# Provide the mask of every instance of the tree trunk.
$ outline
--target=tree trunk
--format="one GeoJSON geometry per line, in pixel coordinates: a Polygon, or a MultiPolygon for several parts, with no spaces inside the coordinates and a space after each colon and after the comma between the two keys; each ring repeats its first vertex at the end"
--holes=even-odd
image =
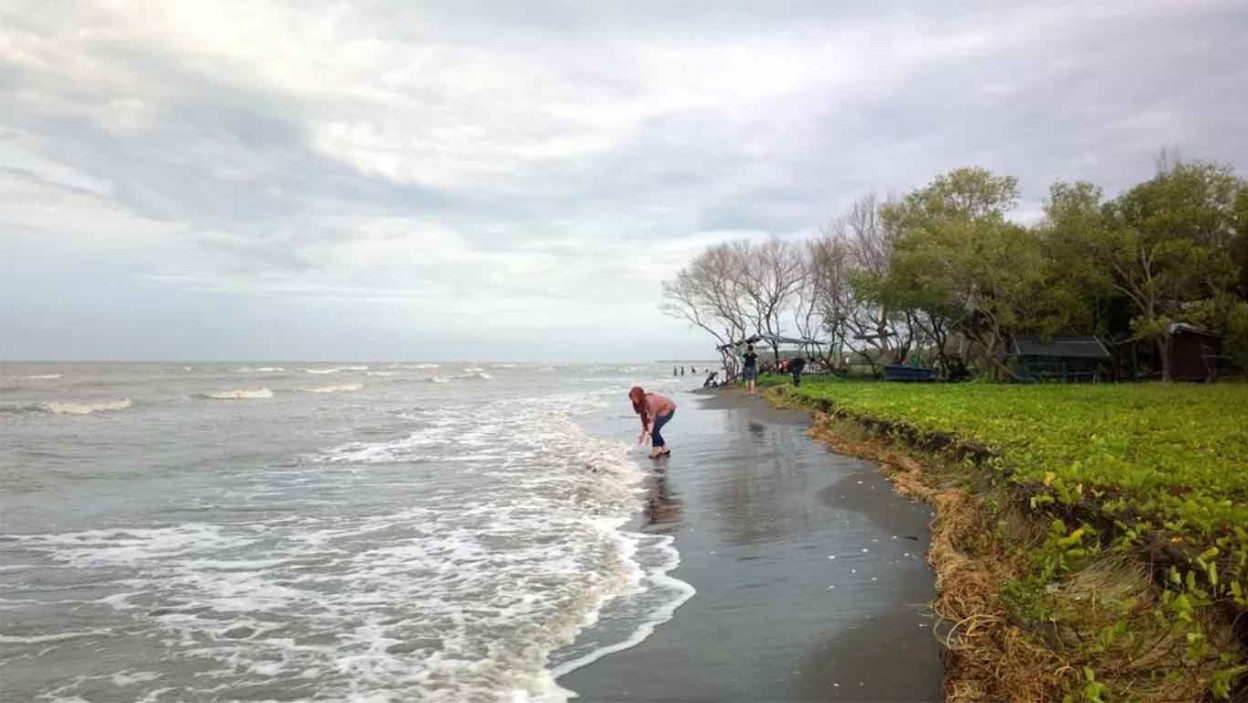
{"type": "Polygon", "coordinates": [[[1170,356],[1170,336],[1164,333],[1157,338],[1157,347],[1162,370],[1162,378],[1163,382],[1167,382],[1171,381],[1170,356]]]}

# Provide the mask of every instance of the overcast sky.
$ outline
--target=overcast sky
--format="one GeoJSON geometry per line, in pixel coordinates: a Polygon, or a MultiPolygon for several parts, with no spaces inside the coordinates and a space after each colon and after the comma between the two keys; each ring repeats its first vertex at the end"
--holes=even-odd
{"type": "Polygon", "coordinates": [[[783,1],[479,2],[340,1],[62,2],[8,0],[0,5],[0,359],[392,359],[625,360],[709,356],[709,339],[658,312],[660,284],[707,244],[738,237],[800,236],[832,218],[857,196],[912,189],[957,166],[978,165],[1020,177],[1024,198],[1016,218],[1033,221],[1053,180],[1094,180],[1112,194],[1150,175],[1159,148],[1248,170],[1248,4],[1240,0],[1132,0],[1016,3],[783,1]]]}

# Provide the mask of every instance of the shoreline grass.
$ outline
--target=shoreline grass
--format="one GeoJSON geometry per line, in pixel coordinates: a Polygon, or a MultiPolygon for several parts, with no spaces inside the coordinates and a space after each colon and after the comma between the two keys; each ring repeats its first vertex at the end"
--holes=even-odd
{"type": "Polygon", "coordinates": [[[1057,689],[1071,700],[1203,700],[1248,695],[1248,401],[1248,386],[1240,384],[1201,386],[1158,384],[1074,386],[918,385],[853,382],[811,376],[794,389],[785,377],[766,377],[773,398],[823,411],[817,424],[834,447],[859,430],[904,448],[934,470],[925,477],[929,501],[937,488],[955,486],[975,501],[977,520],[964,520],[949,538],[985,561],[983,573],[993,573],[992,613],[978,616],[1001,620],[994,646],[1004,649],[1007,636],[1027,640],[1009,645],[1014,652],[1028,652],[1036,678],[1055,666],[1067,672],[1036,690],[1057,689]]]}

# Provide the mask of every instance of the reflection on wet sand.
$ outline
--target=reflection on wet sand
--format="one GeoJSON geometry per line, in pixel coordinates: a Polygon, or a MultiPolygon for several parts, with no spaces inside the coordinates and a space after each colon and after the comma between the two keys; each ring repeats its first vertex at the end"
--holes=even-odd
{"type": "Polygon", "coordinates": [[[647,501],[644,511],[645,525],[654,527],[653,532],[668,533],[675,531],[680,520],[682,501],[671,492],[665,467],[660,466],[648,475],[645,481],[647,492],[647,501]]]}
{"type": "Polygon", "coordinates": [[[830,453],[806,436],[806,414],[773,410],[763,400],[729,392],[683,404],[680,450],[653,466],[644,479],[643,531],[673,536],[681,563],[671,574],[695,587],[698,592],[644,642],[560,678],[559,685],[592,701],[705,701],[753,703],[760,701],[939,701],[942,670],[939,651],[924,604],[933,597],[931,574],[921,556],[926,544],[928,510],[893,493],[872,464],[830,453]]]}

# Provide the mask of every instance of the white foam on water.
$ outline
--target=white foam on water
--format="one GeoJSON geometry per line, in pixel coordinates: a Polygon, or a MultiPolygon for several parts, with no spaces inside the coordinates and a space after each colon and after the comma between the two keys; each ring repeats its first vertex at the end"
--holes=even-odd
{"type": "Polygon", "coordinates": [[[54,633],[45,635],[21,636],[11,636],[0,633],[0,644],[30,644],[56,642],[86,637],[108,635],[112,633],[112,629],[96,629],[84,631],[54,633]]]}
{"type": "Polygon", "coordinates": [[[424,380],[429,383],[448,383],[451,379],[447,377],[439,376],[433,376],[427,377],[424,380]]]}
{"type": "Polygon", "coordinates": [[[348,392],[360,391],[364,386],[360,383],[354,383],[352,384],[347,384],[308,388],[299,388],[300,391],[311,393],[322,394],[348,392]]]}
{"type": "Polygon", "coordinates": [[[63,378],[62,374],[40,374],[38,375],[31,375],[23,377],[24,380],[53,380],[63,378]]]}
{"type": "Polygon", "coordinates": [[[661,536],[645,535],[637,533],[625,533],[627,538],[638,542],[653,540],[652,546],[660,556],[658,563],[648,566],[644,571],[637,592],[655,589],[667,593],[661,597],[639,617],[633,617],[638,623],[629,635],[616,643],[602,645],[590,651],[563,662],[551,668],[551,687],[546,695],[553,700],[561,700],[573,693],[554,684],[554,680],[599,660],[607,655],[635,647],[650,637],[659,625],[671,620],[677,609],[696,594],[696,589],[690,584],[668,574],[680,564],[679,554],[673,545],[674,537],[667,535],[661,536]]]}
{"type": "Polygon", "coordinates": [[[202,397],[209,399],[220,400],[234,400],[265,399],[273,397],[273,392],[267,388],[261,388],[257,389],[239,389],[222,391],[204,394],[202,397]]]}
{"type": "Polygon", "coordinates": [[[255,367],[245,366],[237,369],[237,372],[248,373],[278,373],[287,371],[284,367],[255,367]]]}
{"type": "Polygon", "coordinates": [[[32,407],[40,411],[60,415],[86,415],[98,412],[120,411],[132,407],[131,399],[125,398],[120,400],[90,403],[86,402],[63,401],[55,402],[44,402],[32,407]]]}
{"type": "Polygon", "coordinates": [[[368,371],[364,373],[366,376],[381,377],[385,377],[399,375],[400,372],[396,371],[368,371]]]}
{"type": "Polygon", "coordinates": [[[160,674],[156,672],[146,671],[131,672],[127,671],[123,671],[112,674],[111,679],[114,684],[119,687],[123,687],[154,680],[160,678],[160,674]]]}
{"type": "Polygon", "coordinates": [[[433,363],[424,362],[426,363],[404,364],[400,363],[390,364],[388,368],[409,369],[415,369],[419,370],[428,369],[439,368],[441,364],[433,363]]]}
{"type": "Polygon", "coordinates": [[[339,444],[300,459],[233,476],[202,498],[222,507],[229,520],[13,536],[0,544],[0,552],[81,574],[99,590],[90,602],[124,621],[127,635],[159,643],[170,659],[197,662],[190,674],[171,667],[156,681],[135,664],[110,678],[59,687],[44,697],[83,695],[112,684],[115,698],[155,701],[163,689],[191,699],[215,698],[231,686],[258,684],[309,699],[380,701],[548,700],[561,694],[553,679],[564,671],[642,640],[692,592],[666,575],[679,562],[668,538],[626,533],[622,528],[640,504],[641,469],[629,458],[629,445],[590,437],[574,423],[573,415],[602,405],[596,397],[572,396],[558,399],[515,399],[409,412],[412,431],[400,439],[339,444]],[[647,605],[624,640],[549,668],[549,658],[608,610],[635,599],[647,605]]]}

